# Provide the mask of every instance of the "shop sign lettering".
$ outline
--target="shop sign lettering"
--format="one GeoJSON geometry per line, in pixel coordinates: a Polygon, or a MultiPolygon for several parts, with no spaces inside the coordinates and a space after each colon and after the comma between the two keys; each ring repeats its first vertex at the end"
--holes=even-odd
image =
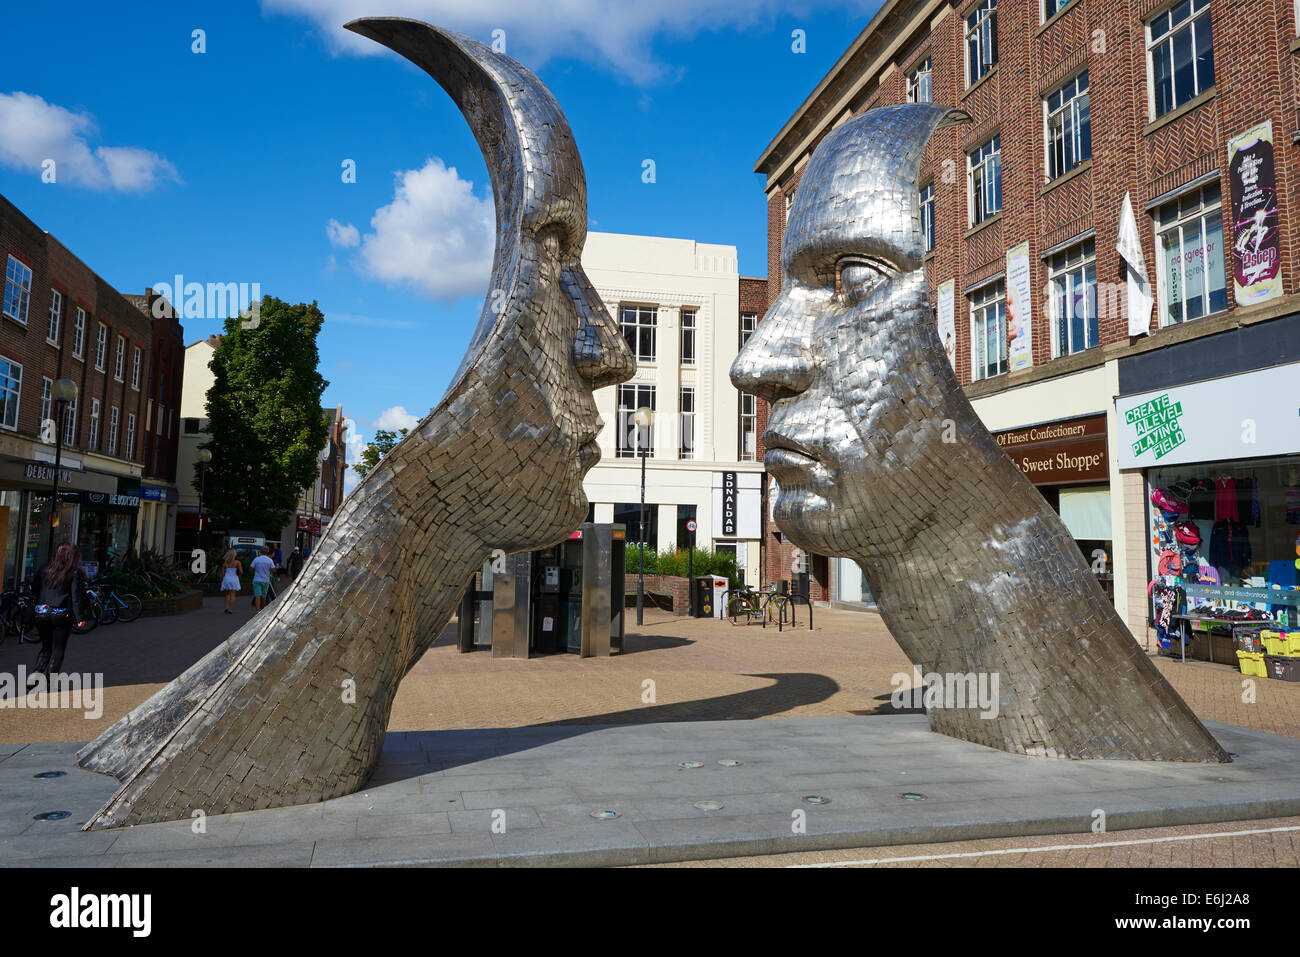
{"type": "Polygon", "coordinates": [[[1150,451],[1154,451],[1154,458],[1158,460],[1183,444],[1186,440],[1179,421],[1183,411],[1181,402],[1171,402],[1168,392],[1125,412],[1125,423],[1134,426],[1137,438],[1132,447],[1135,457],[1150,451]]]}

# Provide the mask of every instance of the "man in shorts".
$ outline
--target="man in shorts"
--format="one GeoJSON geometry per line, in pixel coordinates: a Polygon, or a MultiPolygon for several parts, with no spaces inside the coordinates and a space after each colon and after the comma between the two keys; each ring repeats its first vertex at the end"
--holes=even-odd
{"type": "Polygon", "coordinates": [[[254,573],[253,586],[255,606],[257,611],[262,610],[266,604],[268,591],[271,581],[271,576],[274,569],[274,563],[269,554],[269,547],[263,546],[259,555],[252,561],[251,566],[254,573]]]}

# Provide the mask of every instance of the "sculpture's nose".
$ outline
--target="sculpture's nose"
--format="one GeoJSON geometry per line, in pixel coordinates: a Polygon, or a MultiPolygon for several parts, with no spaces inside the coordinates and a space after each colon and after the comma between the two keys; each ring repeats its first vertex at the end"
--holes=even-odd
{"type": "Polygon", "coordinates": [[[810,324],[787,290],[771,307],[734,361],[730,371],[731,381],[739,391],[756,394],[771,403],[800,394],[813,385],[814,355],[810,324]]]}
{"type": "Polygon", "coordinates": [[[574,360],[580,375],[588,382],[593,390],[627,381],[636,371],[635,359],[613,318],[580,266],[565,267],[562,276],[562,286],[573,301],[578,319],[578,327],[573,350],[574,360]]]}

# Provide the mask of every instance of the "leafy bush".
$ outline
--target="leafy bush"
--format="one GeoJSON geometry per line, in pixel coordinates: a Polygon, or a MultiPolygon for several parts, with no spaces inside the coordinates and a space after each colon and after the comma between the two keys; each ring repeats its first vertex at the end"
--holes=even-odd
{"type": "MultiPolygon", "coordinates": [[[[694,576],[713,575],[727,578],[731,587],[735,587],[741,582],[735,555],[728,551],[712,551],[705,549],[695,549],[690,571],[694,576]]],[[[689,556],[687,549],[665,550],[658,554],[646,549],[644,574],[665,575],[687,577],[689,556]]],[[[625,554],[625,569],[628,574],[636,575],[638,571],[638,546],[630,543],[625,554]]]]}
{"type": "Polygon", "coordinates": [[[186,574],[176,567],[173,561],[149,549],[137,556],[132,550],[118,565],[98,576],[93,582],[97,585],[106,585],[121,593],[133,594],[143,600],[172,598],[191,589],[186,574]]]}

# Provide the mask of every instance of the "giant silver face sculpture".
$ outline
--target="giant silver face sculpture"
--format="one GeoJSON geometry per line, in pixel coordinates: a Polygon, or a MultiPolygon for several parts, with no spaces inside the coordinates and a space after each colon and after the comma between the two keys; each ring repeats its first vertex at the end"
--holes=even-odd
{"type": "Polygon", "coordinates": [[[1067,757],[1227,761],[1222,750],[1133,640],[1057,515],[995,442],[973,411],[945,355],[928,302],[917,188],[922,152],[935,129],[969,117],[938,105],[908,105],[871,110],[830,131],[810,158],[790,211],[782,252],[783,291],[732,366],[735,387],[771,401],[765,465],[779,484],[774,520],[804,550],[854,559],[861,567],[888,628],[913,663],[938,674],[998,676],[1000,695],[996,716],[976,704],[930,709],[933,730],[1010,752],[1067,757]]]}
{"type": "Polygon", "coordinates": [[[97,828],[189,817],[195,809],[213,814],[311,802],[354,792],[375,768],[397,684],[444,628],[467,581],[494,548],[510,552],[543,547],[566,537],[588,514],[581,478],[600,456],[595,441],[601,426],[591,390],[630,378],[636,363],[580,264],[587,226],[585,175],[568,124],[548,90],[528,69],[478,42],[410,19],[366,19],[347,26],[405,55],[444,85],[474,130],[492,179],[498,236],[490,289],[469,349],[444,399],[347,497],[299,579],[263,614],[80,752],[81,766],[116,776],[123,787],[86,826],[97,828]]]}

